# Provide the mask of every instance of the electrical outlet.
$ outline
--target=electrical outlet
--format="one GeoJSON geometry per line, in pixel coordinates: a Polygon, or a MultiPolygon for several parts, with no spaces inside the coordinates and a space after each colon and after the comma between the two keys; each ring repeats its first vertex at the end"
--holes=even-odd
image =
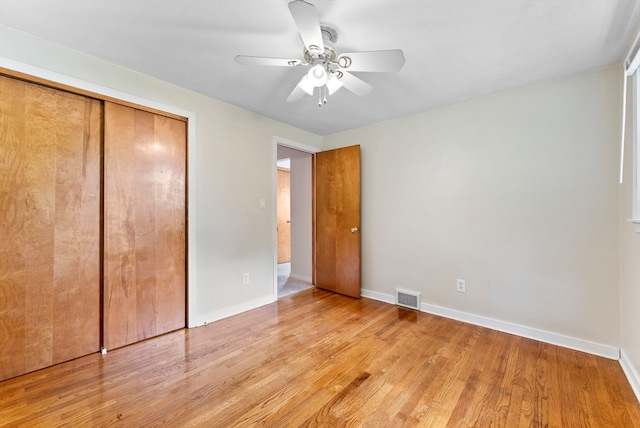
{"type": "Polygon", "coordinates": [[[247,273],[243,273],[243,284],[245,285],[249,284],[250,280],[250,277],[248,271],[247,273]]]}
{"type": "Polygon", "coordinates": [[[463,293],[466,292],[466,285],[465,280],[461,279],[457,279],[456,284],[456,291],[459,292],[463,293]]]}

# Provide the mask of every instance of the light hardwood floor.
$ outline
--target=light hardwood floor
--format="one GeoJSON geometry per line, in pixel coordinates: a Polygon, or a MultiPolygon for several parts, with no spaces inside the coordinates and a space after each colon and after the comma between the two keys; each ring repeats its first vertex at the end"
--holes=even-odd
{"type": "Polygon", "coordinates": [[[109,352],[105,357],[97,353],[0,383],[0,426],[100,426],[241,427],[256,426],[279,427],[319,426],[332,427],[390,427],[411,426],[434,427],[640,427],[640,407],[617,362],[523,338],[366,299],[358,300],[313,288],[281,299],[272,304],[192,330],[182,330],[109,352]]]}

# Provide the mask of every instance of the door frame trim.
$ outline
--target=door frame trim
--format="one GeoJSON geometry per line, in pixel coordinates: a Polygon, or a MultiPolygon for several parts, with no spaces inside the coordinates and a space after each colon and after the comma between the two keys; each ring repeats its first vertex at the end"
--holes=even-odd
{"type": "MultiPolygon", "coordinates": [[[[313,155],[321,151],[323,149],[283,138],[275,135],[272,140],[272,171],[271,175],[272,187],[272,193],[271,202],[272,210],[271,215],[273,220],[272,224],[273,262],[273,302],[278,299],[277,251],[277,147],[281,146],[293,149],[313,155]]],[[[315,242],[315,236],[312,236],[312,246],[315,242]]],[[[312,204],[315,197],[315,195],[312,191],[312,204]]]]}

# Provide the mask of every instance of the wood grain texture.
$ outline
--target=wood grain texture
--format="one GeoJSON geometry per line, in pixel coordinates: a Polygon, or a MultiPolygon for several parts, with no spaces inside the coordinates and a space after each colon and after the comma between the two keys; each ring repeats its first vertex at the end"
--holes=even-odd
{"type": "Polygon", "coordinates": [[[344,148],[316,153],[315,169],[315,283],[317,287],[354,297],[360,297],[360,270],[361,266],[360,227],[360,146],[352,146],[344,148]],[[352,228],[357,228],[356,233],[352,232],[352,228]]]}
{"type": "Polygon", "coordinates": [[[277,263],[285,263],[291,261],[291,214],[290,205],[291,201],[290,194],[290,170],[278,167],[277,170],[277,255],[277,263]]]}
{"type": "Polygon", "coordinates": [[[100,101],[0,76],[0,380],[84,355],[99,350],[100,276],[100,149],[102,130],[102,107],[100,101]]]}
{"type": "Polygon", "coordinates": [[[104,324],[104,346],[109,350],[180,328],[185,327],[185,291],[186,287],[185,268],[185,229],[186,211],[185,188],[186,166],[186,127],[184,122],[124,106],[107,102],[105,106],[105,177],[104,324]]]}
{"type": "Polygon", "coordinates": [[[281,299],[272,304],[195,329],[178,331],[109,352],[105,357],[94,354],[0,383],[0,425],[38,427],[91,426],[270,427],[543,427],[582,428],[640,427],[640,406],[618,362],[444,318],[416,312],[364,298],[355,299],[318,289],[311,289],[281,299]]]}
{"type": "Polygon", "coordinates": [[[14,70],[0,66],[0,75],[26,81],[62,91],[85,96],[97,100],[108,101],[145,111],[176,119],[186,123],[189,120],[185,117],[160,110],[119,99],[95,92],[64,84],[14,70]]]}

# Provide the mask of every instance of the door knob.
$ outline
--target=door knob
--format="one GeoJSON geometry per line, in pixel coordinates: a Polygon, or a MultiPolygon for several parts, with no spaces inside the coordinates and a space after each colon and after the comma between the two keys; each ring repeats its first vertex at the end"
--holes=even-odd
{"type": "Polygon", "coordinates": [[[354,233],[358,232],[358,228],[356,227],[352,227],[351,230],[352,233],[354,233]]]}

